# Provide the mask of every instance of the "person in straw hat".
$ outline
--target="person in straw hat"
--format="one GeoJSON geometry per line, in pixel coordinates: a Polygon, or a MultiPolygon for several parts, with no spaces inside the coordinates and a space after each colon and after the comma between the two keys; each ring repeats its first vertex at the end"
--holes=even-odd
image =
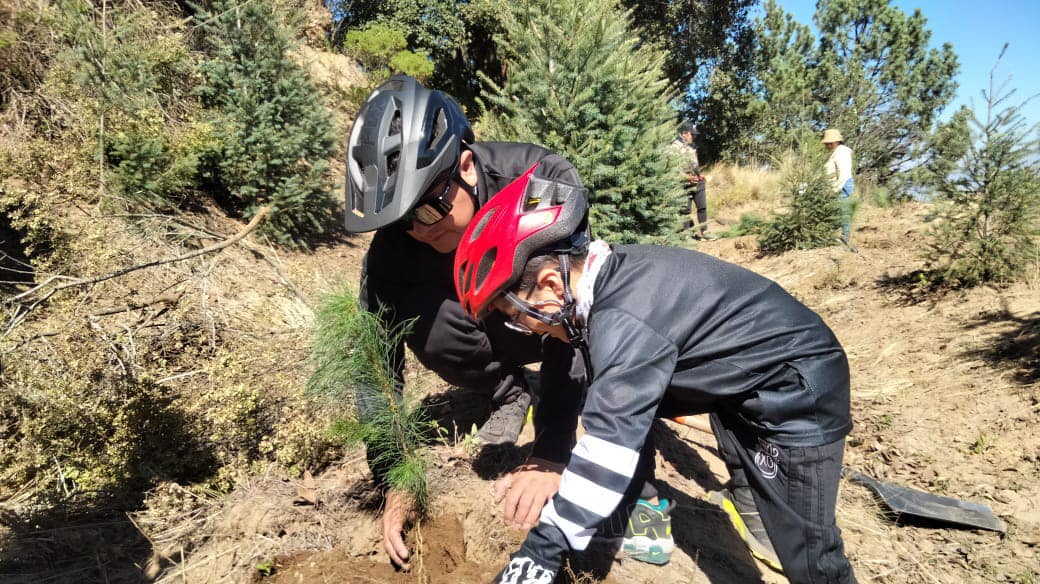
{"type": "Polygon", "coordinates": [[[844,140],[840,130],[831,128],[824,131],[822,142],[831,153],[826,163],[826,168],[828,175],[831,179],[834,192],[838,193],[841,200],[842,218],[842,234],[841,241],[854,250],[849,242],[851,216],[848,198],[852,195],[854,187],[852,159],[853,150],[844,144],[844,140]]]}

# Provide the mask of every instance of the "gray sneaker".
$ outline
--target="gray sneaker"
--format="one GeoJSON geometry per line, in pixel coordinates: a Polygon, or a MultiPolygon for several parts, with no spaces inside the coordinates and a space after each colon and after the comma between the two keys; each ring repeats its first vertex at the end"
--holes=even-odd
{"type": "Polygon", "coordinates": [[[477,433],[477,437],[483,445],[498,445],[515,443],[518,439],[526,419],[531,397],[527,392],[520,394],[514,401],[500,405],[491,412],[490,416],[477,433]]]}
{"type": "Polygon", "coordinates": [[[665,499],[661,498],[656,506],[647,500],[639,499],[633,508],[629,518],[622,544],[622,550],[625,555],[638,561],[658,565],[668,564],[675,547],[671,529],[671,513],[676,504],[665,499]]]}

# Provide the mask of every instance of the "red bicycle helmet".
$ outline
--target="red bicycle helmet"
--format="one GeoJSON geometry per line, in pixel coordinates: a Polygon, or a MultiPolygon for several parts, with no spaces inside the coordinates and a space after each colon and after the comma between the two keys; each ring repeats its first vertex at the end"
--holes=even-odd
{"type": "Polygon", "coordinates": [[[584,251],[589,242],[587,215],[588,211],[587,192],[584,188],[536,176],[537,163],[490,199],[474,216],[455,253],[455,281],[457,293],[464,310],[473,318],[479,320],[486,316],[493,300],[520,280],[528,260],[537,253],[571,253],[584,251]]]}

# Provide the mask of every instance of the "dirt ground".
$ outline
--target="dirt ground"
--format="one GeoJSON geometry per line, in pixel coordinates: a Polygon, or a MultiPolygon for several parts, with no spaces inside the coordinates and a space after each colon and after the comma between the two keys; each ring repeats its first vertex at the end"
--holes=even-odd
{"type": "MultiPolygon", "coordinates": [[[[938,296],[912,293],[928,211],[926,204],[889,209],[864,208],[853,231],[858,254],[837,247],[759,258],[751,237],[701,243],[700,250],[745,266],[774,279],[823,316],[846,348],[852,368],[854,428],[846,450],[846,465],[879,479],[989,506],[1007,524],[1007,534],[893,520],[863,486],[844,482],[837,511],[848,553],[861,582],[912,583],[1012,582],[1022,584],[1040,582],[1040,434],[1035,429],[1040,416],[1040,276],[1007,288],[988,287],[938,296]]],[[[432,449],[432,516],[408,533],[417,561],[412,573],[394,572],[379,547],[379,501],[368,481],[363,457],[359,452],[316,479],[296,482],[256,479],[207,511],[200,544],[182,558],[167,559],[160,582],[488,582],[523,539],[523,533],[501,527],[500,511],[491,499],[492,480],[524,457],[531,437],[527,428],[519,446],[507,452],[470,455],[463,439],[432,449]]],[[[706,492],[721,487],[727,477],[710,435],[670,422],[658,423],[658,477],[665,495],[677,501],[672,523],[678,548],[667,568],[614,558],[610,541],[598,542],[590,552],[572,559],[559,582],[783,583],[787,579],[750,557],[720,510],[706,501],[706,492]]],[[[333,282],[355,272],[363,242],[349,249],[331,248],[293,259],[296,273],[310,273],[313,282],[333,282]]]]}
{"type": "MultiPolygon", "coordinates": [[[[950,584],[968,582],[1035,584],[1040,582],[1040,386],[1040,273],[1008,288],[985,287],[938,296],[915,292],[930,207],[919,203],[892,209],[862,208],[852,234],[859,253],[836,247],[759,258],[752,236],[699,243],[699,250],[745,266],[777,281],[824,318],[844,344],[852,369],[853,429],[846,448],[846,466],[879,479],[989,506],[1007,524],[1006,534],[894,520],[863,486],[843,482],[837,516],[859,582],[950,584]]],[[[3,584],[52,582],[269,583],[476,583],[489,581],[523,540],[524,533],[504,528],[492,495],[493,480],[523,460],[530,448],[531,428],[526,428],[518,447],[474,453],[465,424],[442,445],[431,448],[431,513],[407,534],[415,559],[411,573],[394,572],[380,546],[379,499],[368,476],[363,453],[355,450],[317,476],[290,481],[267,475],[244,478],[230,495],[213,497],[169,483],[150,493],[145,510],[128,515],[102,515],[73,521],[57,512],[48,524],[2,518],[10,543],[41,552],[22,556],[58,558],[52,565],[19,566],[3,584]]],[[[617,542],[596,540],[588,552],[573,557],[557,582],[779,584],[788,580],[751,557],[721,511],[706,500],[707,491],[720,488],[728,478],[710,435],[668,421],[654,428],[659,449],[657,477],[664,495],[678,502],[672,519],[677,548],[668,567],[655,567],[615,556],[617,542]]],[[[262,293],[259,286],[234,288],[237,295],[259,295],[274,307],[285,304],[282,327],[305,332],[307,305],[344,282],[356,282],[366,237],[335,240],[310,253],[280,253],[277,276],[262,293]],[[280,301],[281,288],[292,288],[294,301],[280,301]]],[[[416,365],[409,368],[431,392],[455,393],[416,365]]],[[[712,228],[720,232],[746,209],[723,209],[712,228]]],[[[254,262],[245,254],[226,259],[249,274],[254,262]]]]}

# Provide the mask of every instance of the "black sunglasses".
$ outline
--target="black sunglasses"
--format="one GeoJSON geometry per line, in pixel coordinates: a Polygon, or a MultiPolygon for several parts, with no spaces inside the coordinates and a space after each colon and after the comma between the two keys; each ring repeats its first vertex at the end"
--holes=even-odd
{"type": "Polygon", "coordinates": [[[443,188],[439,194],[435,195],[426,195],[421,199],[419,204],[410,211],[404,218],[406,222],[418,221],[420,223],[427,226],[433,225],[440,221],[450,213],[453,208],[453,204],[447,200],[451,186],[454,181],[454,177],[450,177],[445,180],[443,188]]]}

